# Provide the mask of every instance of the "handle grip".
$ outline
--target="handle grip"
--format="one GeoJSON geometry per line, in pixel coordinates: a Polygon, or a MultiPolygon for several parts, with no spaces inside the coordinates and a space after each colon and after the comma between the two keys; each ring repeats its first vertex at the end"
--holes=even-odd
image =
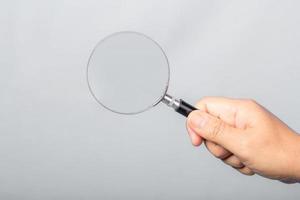
{"type": "Polygon", "coordinates": [[[178,108],[175,109],[175,111],[183,115],[183,116],[188,117],[188,116],[192,111],[197,110],[194,106],[191,105],[184,101],[185,100],[180,99],[180,103],[178,107],[178,108]]]}

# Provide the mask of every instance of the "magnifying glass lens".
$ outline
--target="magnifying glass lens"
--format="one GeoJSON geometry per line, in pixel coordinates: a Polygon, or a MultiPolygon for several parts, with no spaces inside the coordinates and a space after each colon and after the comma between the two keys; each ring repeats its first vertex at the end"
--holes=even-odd
{"type": "Polygon", "coordinates": [[[159,45],[151,39],[143,34],[132,32],[120,32],[111,35],[105,38],[97,44],[90,57],[87,70],[87,75],[89,88],[92,94],[99,104],[114,112],[124,114],[134,114],[142,112],[154,106],[160,102],[167,92],[169,81],[169,67],[167,58],[159,45]]]}

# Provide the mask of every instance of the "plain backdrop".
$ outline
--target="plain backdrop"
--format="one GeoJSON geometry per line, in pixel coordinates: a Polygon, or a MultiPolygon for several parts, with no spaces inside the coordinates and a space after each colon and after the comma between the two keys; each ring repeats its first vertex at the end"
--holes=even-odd
{"type": "Polygon", "coordinates": [[[165,105],[161,105],[143,114],[128,117],[111,113],[98,105],[89,93],[85,77],[86,66],[90,53],[97,42],[105,36],[117,31],[128,30],[141,32],[153,38],[163,47],[169,59],[171,71],[170,93],[193,103],[204,96],[224,96],[255,99],[282,119],[293,129],[300,131],[299,119],[300,43],[300,2],[296,0],[250,0],[246,1],[182,0],[55,0],[48,1],[27,0],[0,0],[0,189],[0,199],[11,200],[42,200],[147,199],[279,199],[292,200],[300,197],[300,184],[288,185],[256,176],[248,177],[242,175],[213,157],[203,146],[196,148],[191,145],[185,127],[185,118],[177,114],[165,105]]]}

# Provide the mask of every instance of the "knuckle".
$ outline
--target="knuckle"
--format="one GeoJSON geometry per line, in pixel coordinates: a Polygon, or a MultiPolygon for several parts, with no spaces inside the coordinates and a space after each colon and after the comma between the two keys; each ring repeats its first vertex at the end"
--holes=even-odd
{"type": "Polygon", "coordinates": [[[244,174],[248,176],[253,176],[254,174],[254,172],[249,169],[244,173],[244,174]]]}
{"type": "Polygon", "coordinates": [[[221,159],[225,159],[223,158],[227,157],[228,154],[227,151],[222,148],[216,148],[214,154],[215,157],[221,159]]]}
{"type": "Polygon", "coordinates": [[[230,157],[232,159],[228,159],[227,163],[228,161],[228,165],[229,164],[235,168],[239,169],[245,167],[243,163],[238,159],[234,156],[230,157]]]}
{"type": "Polygon", "coordinates": [[[240,168],[244,167],[244,164],[240,162],[235,163],[233,164],[235,168],[240,168]]]}
{"type": "Polygon", "coordinates": [[[245,102],[248,106],[253,107],[255,107],[259,104],[253,99],[246,99],[245,102]]]}
{"type": "Polygon", "coordinates": [[[222,159],[222,160],[227,158],[230,153],[230,152],[226,150],[226,149],[222,147],[217,144],[207,141],[205,141],[205,144],[210,153],[217,158],[222,159]]]}
{"type": "Polygon", "coordinates": [[[247,176],[251,176],[254,175],[254,172],[250,169],[248,167],[244,167],[236,170],[240,171],[239,172],[247,176]]]}
{"type": "Polygon", "coordinates": [[[243,163],[234,155],[231,156],[223,160],[225,163],[237,169],[241,169],[241,168],[245,167],[243,163]]]}
{"type": "Polygon", "coordinates": [[[248,174],[248,176],[252,176],[256,173],[252,172],[248,174]]]}

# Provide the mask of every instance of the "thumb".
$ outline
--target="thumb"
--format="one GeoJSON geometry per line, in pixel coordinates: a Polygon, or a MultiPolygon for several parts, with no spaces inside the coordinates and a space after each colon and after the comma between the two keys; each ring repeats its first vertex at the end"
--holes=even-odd
{"type": "Polygon", "coordinates": [[[209,141],[211,141],[220,145],[232,152],[236,152],[240,142],[239,138],[240,138],[242,134],[241,133],[242,130],[235,128],[226,123],[220,119],[200,110],[196,110],[191,113],[188,117],[187,124],[195,133],[199,135],[203,138],[209,141]]]}

